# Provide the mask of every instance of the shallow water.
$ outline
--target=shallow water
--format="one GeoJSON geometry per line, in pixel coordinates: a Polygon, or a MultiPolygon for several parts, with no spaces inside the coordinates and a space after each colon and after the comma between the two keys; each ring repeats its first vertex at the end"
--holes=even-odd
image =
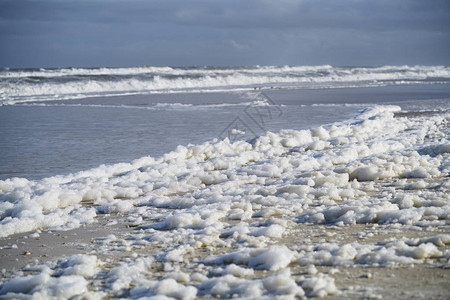
{"type": "Polygon", "coordinates": [[[428,110],[448,108],[449,84],[435,85],[415,85],[327,89],[279,90],[265,90],[263,96],[259,91],[241,92],[161,94],[91,98],[71,100],[36,102],[24,105],[0,106],[0,179],[19,177],[38,179],[54,175],[61,175],[83,170],[103,164],[111,164],[119,162],[128,162],[143,156],[157,157],[174,149],[179,145],[197,144],[215,138],[227,138],[229,129],[236,127],[246,132],[240,139],[249,139],[269,131],[277,132],[282,129],[305,129],[347,119],[367,106],[375,104],[396,104],[407,110],[428,110]]]}

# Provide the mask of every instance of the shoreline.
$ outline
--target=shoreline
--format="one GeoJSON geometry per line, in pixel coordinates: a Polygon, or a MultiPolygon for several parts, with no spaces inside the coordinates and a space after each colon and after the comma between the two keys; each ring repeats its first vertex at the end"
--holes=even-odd
{"type": "MultiPolygon", "coordinates": [[[[73,100],[55,101],[59,105],[41,106],[15,105],[0,107],[0,119],[3,119],[3,138],[11,142],[0,147],[1,161],[0,179],[4,180],[15,177],[37,180],[58,175],[62,176],[97,167],[103,164],[128,163],[134,160],[148,155],[157,158],[175,149],[178,145],[199,144],[214,138],[223,138],[220,133],[238,116],[250,129],[248,138],[263,135],[267,131],[277,132],[287,128],[297,130],[307,129],[346,120],[363,107],[376,104],[383,105],[398,105],[409,111],[430,110],[435,105],[445,108],[450,95],[448,84],[443,86],[429,85],[418,85],[310,90],[269,90],[265,92],[283,111],[282,121],[274,118],[265,123],[262,127],[254,123],[254,119],[245,118],[246,103],[256,100],[258,92],[252,92],[253,98],[245,93],[217,93],[167,94],[77,99],[73,100]],[[138,109],[132,112],[123,112],[123,105],[138,109]],[[214,107],[217,102],[232,105],[227,107],[214,107]],[[204,109],[212,117],[205,117],[200,114],[204,109]],[[162,106],[155,111],[152,107],[158,104],[162,106]],[[21,126],[17,126],[18,119],[25,123],[21,126]],[[310,118],[315,114],[321,114],[316,118],[310,118]],[[328,112],[322,114],[322,109],[328,112]],[[109,152],[106,156],[105,149],[109,152]]],[[[274,117],[279,112],[273,111],[274,117]]]]}

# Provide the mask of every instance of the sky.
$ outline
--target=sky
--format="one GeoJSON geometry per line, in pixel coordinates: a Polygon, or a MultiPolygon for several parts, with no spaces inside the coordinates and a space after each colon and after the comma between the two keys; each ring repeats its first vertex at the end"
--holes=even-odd
{"type": "Polygon", "coordinates": [[[450,65],[450,1],[445,0],[224,0],[53,0],[0,0],[0,67],[20,68],[31,67],[92,67],[159,66],[239,66],[262,65],[314,65],[329,64],[338,66],[415,65],[450,65]]]}

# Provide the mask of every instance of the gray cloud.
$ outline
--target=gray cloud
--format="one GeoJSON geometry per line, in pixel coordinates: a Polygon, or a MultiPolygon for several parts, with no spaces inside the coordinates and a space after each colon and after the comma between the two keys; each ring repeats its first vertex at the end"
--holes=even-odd
{"type": "Polygon", "coordinates": [[[68,1],[56,0],[27,1],[0,0],[0,34],[3,42],[0,48],[0,65],[7,67],[82,66],[173,65],[241,65],[264,64],[323,64],[346,65],[413,64],[450,64],[450,17],[450,5],[448,1],[432,0],[365,1],[351,0],[336,1],[326,0],[295,1],[291,0],[252,0],[244,1],[230,0],[222,1],[192,0],[123,1],[115,0],[68,1]]]}

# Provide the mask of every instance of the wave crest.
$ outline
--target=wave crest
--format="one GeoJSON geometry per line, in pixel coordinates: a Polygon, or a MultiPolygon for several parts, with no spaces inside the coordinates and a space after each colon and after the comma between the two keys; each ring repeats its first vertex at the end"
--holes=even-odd
{"type": "Polygon", "coordinates": [[[450,82],[450,68],[442,66],[393,66],[371,67],[334,67],[327,65],[321,66],[259,66],[234,68],[230,67],[219,68],[207,67],[176,68],[168,67],[101,68],[90,69],[84,68],[42,69],[5,69],[0,72],[0,104],[13,104],[34,101],[59,100],[101,96],[159,93],[163,93],[247,90],[257,88],[321,88],[355,86],[371,86],[375,85],[450,82]]]}

